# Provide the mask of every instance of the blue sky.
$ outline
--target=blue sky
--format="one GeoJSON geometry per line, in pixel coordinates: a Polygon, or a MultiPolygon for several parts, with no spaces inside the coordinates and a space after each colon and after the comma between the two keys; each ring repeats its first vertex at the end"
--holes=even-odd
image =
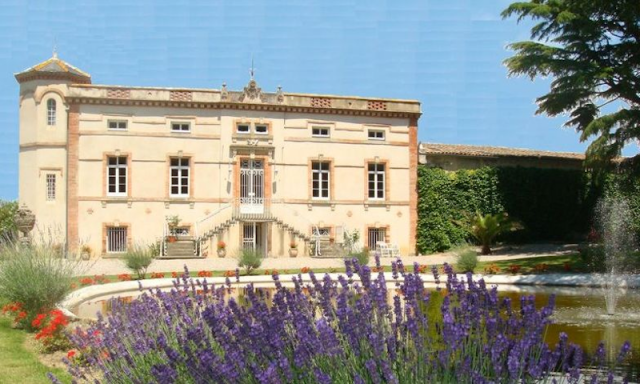
{"type": "MultiPolygon", "coordinates": [[[[0,16],[0,143],[0,199],[15,199],[17,195],[18,129],[18,85],[12,74],[49,58],[55,39],[61,58],[91,74],[94,83],[124,85],[217,88],[225,81],[230,89],[241,89],[248,80],[251,56],[255,56],[256,78],[262,89],[273,91],[281,84],[284,91],[415,99],[422,101],[423,116],[420,121],[419,141],[507,146],[560,151],[583,151],[587,147],[573,130],[561,128],[564,119],[535,116],[535,98],[547,92],[549,80],[508,79],[502,61],[511,54],[504,48],[508,43],[528,38],[529,24],[517,25],[514,20],[501,20],[499,14],[511,1],[507,0],[413,0],[391,1],[320,0],[260,1],[152,1],[148,0],[124,1],[15,1],[3,1],[0,16]]],[[[635,144],[626,154],[638,153],[635,144]]]]}

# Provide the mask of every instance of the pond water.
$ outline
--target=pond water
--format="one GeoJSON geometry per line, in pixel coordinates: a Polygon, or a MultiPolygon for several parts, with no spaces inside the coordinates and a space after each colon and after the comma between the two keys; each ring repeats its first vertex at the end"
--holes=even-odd
{"type": "MultiPolygon", "coordinates": [[[[554,323],[549,326],[546,337],[547,342],[554,346],[558,341],[560,332],[567,333],[571,342],[578,344],[590,355],[595,351],[600,341],[604,341],[607,348],[608,359],[614,361],[624,341],[630,341],[632,348],[632,354],[629,364],[623,368],[629,370],[636,379],[640,376],[640,290],[629,290],[623,293],[619,301],[616,314],[612,316],[606,313],[604,298],[602,292],[599,288],[582,288],[517,286],[499,286],[500,296],[509,296],[516,308],[519,304],[519,297],[523,295],[535,295],[536,305],[541,307],[547,304],[551,294],[555,294],[556,304],[553,317],[554,323]]],[[[98,311],[104,314],[109,313],[111,297],[102,297],[84,303],[72,310],[78,316],[84,318],[95,318],[98,311]]],[[[273,295],[274,289],[270,288],[258,288],[261,294],[269,298],[273,295]]],[[[133,294],[129,293],[119,299],[127,302],[135,299],[140,293],[136,292],[133,294]]],[[[235,296],[244,296],[244,288],[235,291],[235,296]]]]}

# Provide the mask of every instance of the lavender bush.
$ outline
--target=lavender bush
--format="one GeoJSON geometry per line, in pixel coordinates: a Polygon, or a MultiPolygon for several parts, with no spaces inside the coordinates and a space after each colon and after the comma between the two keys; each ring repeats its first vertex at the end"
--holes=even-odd
{"type": "MultiPolygon", "coordinates": [[[[79,330],[71,337],[87,364],[68,363],[70,372],[78,380],[114,383],[448,383],[578,382],[584,358],[580,348],[568,342],[566,335],[562,335],[559,344],[550,349],[544,341],[544,335],[553,307],[553,301],[540,310],[535,309],[533,297],[522,297],[518,306],[513,306],[508,298],[499,298],[496,289],[487,287],[483,281],[473,281],[470,274],[460,278],[446,265],[446,288],[431,292],[426,289],[416,264],[411,272],[405,270],[400,260],[393,264],[393,278],[403,277],[390,292],[383,272],[373,276],[370,269],[354,260],[346,263],[346,275],[333,280],[326,274],[320,281],[312,272],[307,283],[299,276],[293,279],[294,289],[283,288],[278,276],[274,275],[275,292],[270,300],[249,285],[242,304],[230,297],[231,283],[215,288],[206,282],[189,278],[187,270],[171,292],[152,291],[130,304],[115,305],[112,313],[84,332],[79,330]]],[[[604,362],[604,347],[594,363],[600,367],[604,362]]],[[[432,269],[437,280],[439,271],[432,269]]]]}

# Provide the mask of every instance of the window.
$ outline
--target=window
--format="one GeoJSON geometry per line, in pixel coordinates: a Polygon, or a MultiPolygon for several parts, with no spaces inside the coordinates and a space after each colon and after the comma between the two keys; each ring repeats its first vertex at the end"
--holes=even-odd
{"type": "Polygon", "coordinates": [[[380,242],[385,242],[386,234],[386,229],[384,228],[368,228],[368,246],[369,250],[373,250],[372,251],[377,249],[377,243],[380,242]]]}
{"type": "Polygon", "coordinates": [[[127,235],[127,227],[119,226],[110,226],[106,228],[106,235],[107,253],[123,253],[127,251],[128,240],[127,235]]]}
{"type": "Polygon", "coordinates": [[[172,131],[175,132],[190,132],[190,124],[188,123],[172,123],[172,131]]]}
{"type": "Polygon", "coordinates": [[[190,158],[171,158],[170,163],[170,195],[172,196],[185,197],[189,195],[189,166],[190,158]]]}
{"type": "Polygon", "coordinates": [[[329,199],[330,197],[329,193],[330,171],[330,162],[319,162],[315,161],[317,162],[312,162],[312,195],[314,199],[329,199]]]}
{"type": "Polygon", "coordinates": [[[47,124],[50,126],[54,126],[56,123],[56,101],[53,99],[48,99],[47,104],[47,124]]]}
{"type": "Polygon", "coordinates": [[[115,156],[113,157],[108,157],[107,184],[107,195],[112,196],[127,196],[127,156],[115,156]]]}
{"type": "Polygon", "coordinates": [[[127,128],[127,122],[125,121],[110,121],[109,120],[108,125],[109,130],[126,130],[127,128]]]}
{"type": "Polygon", "coordinates": [[[329,137],[330,135],[330,131],[329,127],[321,127],[315,126],[313,127],[312,128],[312,136],[315,137],[329,137]]]}
{"type": "Polygon", "coordinates": [[[49,201],[54,201],[56,197],[56,175],[54,174],[47,174],[46,177],[46,200],[49,201]]]}
{"type": "Polygon", "coordinates": [[[369,131],[368,129],[368,139],[373,140],[385,140],[385,131],[381,130],[374,130],[370,129],[369,131]]]}
{"type": "Polygon", "coordinates": [[[250,133],[250,125],[248,124],[238,124],[237,127],[237,133],[250,133]]]}
{"type": "Polygon", "coordinates": [[[368,166],[368,199],[385,199],[385,164],[379,164],[370,163],[368,166]]]}
{"type": "Polygon", "coordinates": [[[268,126],[263,124],[259,124],[255,125],[255,132],[258,134],[267,134],[268,132],[268,126]]]}
{"type": "Polygon", "coordinates": [[[331,228],[327,227],[318,227],[317,230],[318,231],[317,235],[323,237],[330,237],[331,232],[331,228]]]}

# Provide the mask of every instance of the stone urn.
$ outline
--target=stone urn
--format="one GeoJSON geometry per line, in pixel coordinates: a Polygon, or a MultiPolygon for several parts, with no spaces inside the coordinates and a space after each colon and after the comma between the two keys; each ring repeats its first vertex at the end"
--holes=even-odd
{"type": "Polygon", "coordinates": [[[219,248],[218,247],[217,252],[218,257],[223,258],[226,256],[226,248],[219,248]]]}
{"type": "Polygon", "coordinates": [[[296,257],[297,257],[298,253],[298,249],[296,248],[290,248],[289,251],[289,256],[293,258],[296,257]]]}
{"type": "Polygon", "coordinates": [[[36,217],[32,212],[26,205],[22,205],[17,211],[15,216],[15,220],[16,226],[19,231],[23,233],[22,241],[25,245],[29,243],[29,232],[32,231],[35,225],[36,217]]]}

